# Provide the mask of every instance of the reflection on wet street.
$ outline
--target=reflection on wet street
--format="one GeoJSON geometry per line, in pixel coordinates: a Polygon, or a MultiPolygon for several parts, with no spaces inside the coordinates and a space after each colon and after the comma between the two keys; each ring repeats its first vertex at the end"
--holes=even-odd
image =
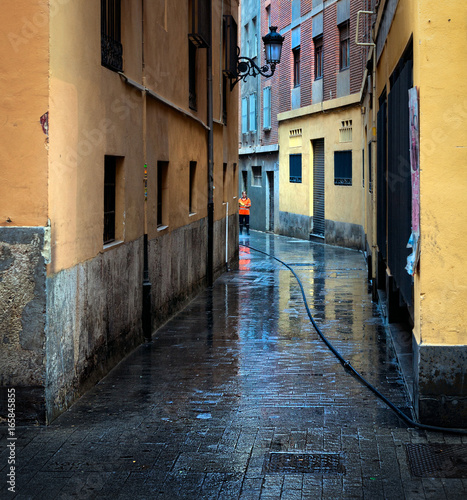
{"type": "Polygon", "coordinates": [[[293,267],[302,282],[314,318],[336,349],[392,402],[408,412],[408,399],[396,360],[377,309],[368,292],[367,273],[364,256],[356,251],[252,231],[250,238],[241,240],[239,269],[223,274],[211,288],[199,294],[185,309],[155,333],[152,343],[141,346],[47,429],[23,428],[18,434],[20,492],[28,498],[154,498],[178,499],[230,498],[404,498],[404,491],[419,492],[418,498],[425,498],[422,479],[410,477],[403,446],[406,441],[427,439],[424,433],[408,429],[383,403],[345,371],[317,335],[306,314],[298,283],[290,271],[278,262],[249,248],[248,244],[277,257],[293,267]],[[266,465],[274,452],[312,453],[327,457],[334,453],[341,464],[334,470],[271,472],[266,465]]]}

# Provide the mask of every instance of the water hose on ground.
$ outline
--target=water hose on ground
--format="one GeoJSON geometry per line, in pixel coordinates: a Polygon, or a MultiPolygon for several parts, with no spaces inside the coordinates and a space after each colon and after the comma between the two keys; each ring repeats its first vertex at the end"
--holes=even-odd
{"type": "Polygon", "coordinates": [[[337,351],[321,330],[314,319],[308,304],[304,289],[301,281],[292,267],[278,258],[263,251],[247,245],[240,245],[263,254],[275,260],[289,269],[296,279],[300,288],[306,310],[309,318],[313,326],[321,339],[342,365],[342,366],[371,391],[391,409],[395,412],[400,419],[410,426],[418,428],[423,430],[441,432],[454,434],[467,435],[467,430],[463,429],[448,428],[429,425],[420,423],[415,421],[409,417],[390,401],[377,389],[368,381],[351,365],[350,361],[344,359],[342,355],[337,351]]]}

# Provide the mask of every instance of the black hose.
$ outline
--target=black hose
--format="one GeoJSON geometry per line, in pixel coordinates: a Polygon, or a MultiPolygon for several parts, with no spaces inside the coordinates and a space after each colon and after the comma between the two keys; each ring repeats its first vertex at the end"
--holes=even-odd
{"type": "Polygon", "coordinates": [[[409,425],[424,430],[433,431],[456,434],[467,435],[467,430],[441,427],[423,424],[413,420],[406,415],[396,406],[390,401],[369,382],[351,365],[350,361],[344,359],[322,332],[315,321],[308,305],[304,289],[300,279],[292,267],[278,258],[263,251],[247,245],[240,245],[263,254],[279,262],[290,270],[298,282],[302,295],[308,316],[317,333],[329,349],[336,357],[345,369],[351,373],[358,380],[369,389],[391,409],[397,414],[399,418],[409,425]]]}

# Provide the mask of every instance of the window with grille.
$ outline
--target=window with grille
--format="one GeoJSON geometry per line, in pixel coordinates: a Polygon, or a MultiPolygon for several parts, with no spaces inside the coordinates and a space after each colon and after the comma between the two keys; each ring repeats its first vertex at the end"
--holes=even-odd
{"type": "Polygon", "coordinates": [[[116,157],[110,156],[105,156],[104,166],[105,170],[104,177],[104,224],[103,241],[104,245],[108,244],[115,241],[116,202],[116,171],[117,167],[116,162],[116,157]]]}
{"type": "Polygon", "coordinates": [[[334,151],[334,185],[351,186],[352,184],[352,151],[334,151]]]}
{"type": "Polygon", "coordinates": [[[323,77],[324,64],[323,55],[323,37],[321,36],[314,39],[315,55],[315,79],[319,79],[323,77]]]}
{"type": "Polygon", "coordinates": [[[252,166],[252,186],[261,187],[262,185],[262,170],[261,166],[252,166]]]}
{"type": "Polygon", "coordinates": [[[106,67],[114,71],[123,71],[123,49],[121,41],[121,0],[101,0],[101,64],[106,67]]]}
{"type": "Polygon", "coordinates": [[[271,129],[271,87],[265,87],[263,90],[263,127],[266,131],[271,129]]]}
{"type": "Polygon", "coordinates": [[[346,21],[339,26],[340,46],[340,54],[339,58],[340,62],[340,70],[344,70],[349,68],[350,46],[350,38],[349,21],[346,21]]]}
{"type": "Polygon", "coordinates": [[[289,183],[302,183],[302,154],[290,154],[289,157],[289,183]]]}
{"type": "Polygon", "coordinates": [[[198,164],[194,161],[190,161],[189,180],[189,213],[191,214],[196,213],[196,186],[195,182],[196,178],[196,166],[198,164]]]}
{"type": "Polygon", "coordinates": [[[168,226],[168,162],[159,161],[157,165],[157,204],[156,202],[157,210],[157,226],[160,227],[168,226]]]}

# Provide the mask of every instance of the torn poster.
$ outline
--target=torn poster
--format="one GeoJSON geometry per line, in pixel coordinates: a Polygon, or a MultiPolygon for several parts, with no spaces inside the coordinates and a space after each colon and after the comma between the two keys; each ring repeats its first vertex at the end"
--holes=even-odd
{"type": "Polygon", "coordinates": [[[49,120],[48,122],[49,115],[48,110],[47,112],[43,114],[40,118],[40,123],[42,127],[44,134],[48,136],[49,128],[49,120]]]}
{"type": "Polygon", "coordinates": [[[419,159],[419,117],[418,94],[417,86],[408,90],[409,94],[410,146],[411,183],[412,187],[412,231],[406,248],[413,248],[412,252],[407,258],[407,264],[405,268],[410,275],[414,275],[417,267],[420,251],[419,245],[420,231],[420,182],[419,159]]]}

